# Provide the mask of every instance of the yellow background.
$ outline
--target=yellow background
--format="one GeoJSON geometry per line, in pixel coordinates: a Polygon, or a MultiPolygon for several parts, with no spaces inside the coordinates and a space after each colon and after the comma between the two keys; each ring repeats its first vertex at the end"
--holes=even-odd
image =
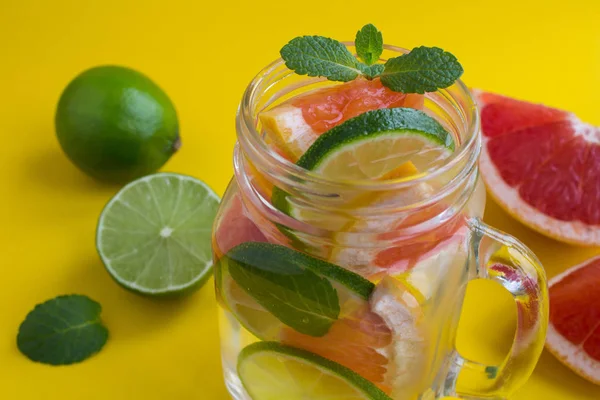
{"type": "MultiPolygon", "coordinates": [[[[571,110],[590,122],[600,124],[600,4],[598,0],[540,1],[514,0],[492,1],[305,0],[291,1],[245,0],[143,1],[121,0],[0,0],[0,179],[2,194],[0,198],[0,399],[228,399],[221,378],[215,304],[211,282],[193,296],[179,301],[156,301],[131,294],[114,284],[102,267],[94,248],[94,231],[99,211],[117,188],[98,184],[77,171],[62,154],[54,135],[53,112],[62,89],[80,71],[99,64],[123,64],[145,72],[168,92],[179,112],[184,147],[164,169],[194,175],[206,181],[222,194],[232,172],[231,153],[235,138],[234,115],[243,90],[255,73],[277,56],[279,48],[289,39],[302,34],[320,34],[350,41],[363,23],[374,22],[384,33],[384,41],[402,46],[437,45],[456,54],[466,69],[464,80],[470,85],[571,110]],[[79,365],[56,368],[33,363],[19,353],[14,342],[20,322],[35,304],[66,292],[87,294],[101,303],[111,338],[101,353],[79,365]]],[[[466,355],[486,361],[498,360],[511,338],[515,315],[502,292],[480,283],[471,286],[458,345],[466,355]]],[[[600,399],[600,387],[586,383],[545,351],[532,379],[513,399],[518,400],[600,399]]],[[[519,237],[538,254],[551,276],[599,251],[558,244],[525,228],[489,202],[486,221],[519,237]]]]}

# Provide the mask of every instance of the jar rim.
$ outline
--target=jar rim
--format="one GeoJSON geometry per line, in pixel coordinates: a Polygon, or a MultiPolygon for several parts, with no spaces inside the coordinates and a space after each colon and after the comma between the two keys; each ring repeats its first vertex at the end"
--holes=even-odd
{"type": "MultiPolygon", "coordinates": [[[[468,121],[465,140],[440,166],[426,173],[410,177],[377,181],[365,179],[357,180],[338,179],[327,177],[303,168],[288,160],[273,150],[263,139],[261,133],[257,130],[256,121],[253,115],[253,100],[262,85],[274,72],[285,66],[284,60],[279,58],[268,65],[259,72],[250,83],[245,91],[237,113],[236,124],[238,135],[238,140],[245,152],[257,166],[262,165],[271,170],[276,167],[278,172],[293,177],[295,181],[301,181],[319,185],[327,185],[331,187],[352,188],[371,191],[403,189],[427,181],[445,173],[465,161],[463,168],[469,170],[474,167],[479,155],[480,135],[480,118],[477,104],[467,86],[459,79],[451,86],[458,90],[460,97],[467,100],[465,106],[461,108],[468,121]]],[[[406,53],[410,51],[400,47],[384,44],[384,49],[397,53],[406,53]]],[[[454,99],[454,96],[447,89],[441,89],[433,93],[441,93],[454,99]]],[[[295,73],[286,68],[284,73],[279,76],[279,80],[295,73]]],[[[354,46],[354,42],[343,42],[347,47],[354,46]]]]}

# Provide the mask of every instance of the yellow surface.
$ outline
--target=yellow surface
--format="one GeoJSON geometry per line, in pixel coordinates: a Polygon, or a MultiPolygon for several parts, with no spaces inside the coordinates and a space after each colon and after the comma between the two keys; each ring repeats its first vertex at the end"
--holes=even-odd
{"type": "MultiPolygon", "coordinates": [[[[403,46],[436,45],[456,53],[467,71],[464,77],[467,84],[576,111],[583,118],[600,125],[597,96],[600,87],[600,4],[597,0],[545,1],[510,0],[498,1],[304,1],[292,2],[256,0],[202,1],[62,0],[1,0],[0,5],[0,55],[1,209],[0,372],[0,399],[228,399],[221,380],[215,305],[211,284],[184,301],[154,301],[130,294],[112,282],[100,263],[94,248],[94,230],[99,211],[117,188],[96,184],[76,170],[63,156],[54,135],[53,112],[62,88],[78,73],[91,66],[110,63],[130,66],[148,74],[168,92],[180,114],[184,147],[164,169],[198,176],[222,193],[232,172],[231,151],[235,140],[234,115],[243,90],[255,73],[276,56],[285,41],[298,35],[316,33],[349,40],[363,23],[374,22],[383,32],[387,42],[403,46]],[[22,318],[37,303],[63,293],[84,293],[101,302],[111,337],[102,353],[79,365],[53,368],[31,362],[17,352],[14,339],[22,318]]],[[[489,361],[497,360],[509,340],[513,327],[511,303],[483,283],[471,287],[459,345],[466,355],[489,361]],[[480,309],[490,300],[489,310],[480,309]]],[[[600,398],[600,388],[583,381],[545,351],[532,379],[513,399],[518,400],[588,400],[600,398]]],[[[488,222],[521,238],[538,253],[551,276],[599,251],[558,244],[524,228],[490,203],[485,216],[488,222]]]]}

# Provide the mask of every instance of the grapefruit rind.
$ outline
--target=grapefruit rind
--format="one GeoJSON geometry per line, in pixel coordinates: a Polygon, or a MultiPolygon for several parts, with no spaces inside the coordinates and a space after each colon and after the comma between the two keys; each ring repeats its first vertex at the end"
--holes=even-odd
{"type": "MultiPolygon", "coordinates": [[[[596,226],[589,225],[579,221],[562,221],[547,215],[525,202],[521,197],[518,189],[507,184],[502,177],[491,159],[487,149],[488,138],[482,134],[482,149],[479,162],[480,172],[491,196],[507,213],[525,225],[542,234],[560,241],[577,245],[600,245],[600,229],[596,226]]],[[[576,135],[582,135],[589,143],[596,143],[599,135],[592,133],[597,129],[582,122],[578,118],[571,114],[569,118],[574,128],[576,135]]],[[[483,92],[476,90],[472,90],[481,111],[486,104],[481,98],[483,92]]]]}
{"type": "MultiPolygon", "coordinates": [[[[556,329],[550,320],[547,333],[546,347],[550,352],[573,371],[585,379],[600,385],[600,362],[591,358],[583,351],[582,346],[573,344],[564,338],[556,329]]],[[[572,273],[587,266],[592,263],[600,260],[600,256],[597,256],[573,267],[549,280],[548,285],[550,288],[572,273]]]]}

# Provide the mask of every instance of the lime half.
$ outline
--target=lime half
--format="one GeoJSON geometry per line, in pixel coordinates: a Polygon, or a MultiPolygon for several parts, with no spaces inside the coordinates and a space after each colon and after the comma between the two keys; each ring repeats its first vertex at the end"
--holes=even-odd
{"type": "Polygon", "coordinates": [[[272,342],[258,342],[243,349],[238,360],[238,373],[245,388],[253,400],[307,400],[331,400],[335,399],[354,400],[391,400],[391,398],[369,381],[345,367],[330,360],[306,351],[272,342]]]}
{"type": "Polygon", "coordinates": [[[97,230],[97,249],[106,269],[117,282],[130,290],[149,295],[178,294],[200,286],[210,275],[212,265],[211,246],[211,229],[219,203],[219,197],[203,182],[191,177],[170,173],[160,173],[141,178],[127,185],[108,202],[100,217],[97,230]]]}

